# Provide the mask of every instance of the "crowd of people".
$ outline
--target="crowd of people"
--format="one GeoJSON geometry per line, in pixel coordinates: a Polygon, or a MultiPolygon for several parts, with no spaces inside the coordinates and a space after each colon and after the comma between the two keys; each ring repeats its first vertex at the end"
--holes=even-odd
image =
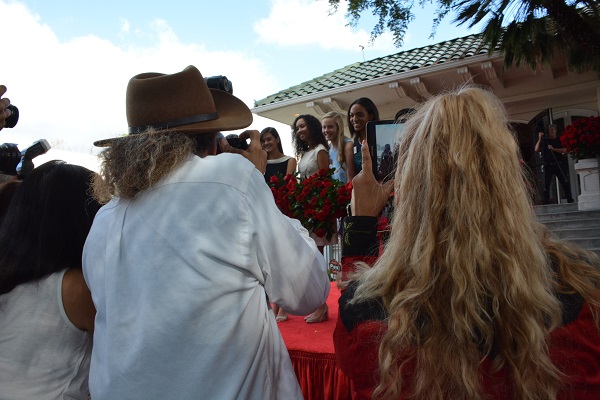
{"type": "MultiPolygon", "coordinates": [[[[597,255],[553,238],[533,213],[531,190],[525,183],[517,142],[500,99],[483,88],[465,87],[435,96],[410,110],[400,110],[395,119],[405,124],[390,180],[377,180],[366,141],[366,123],[381,119],[373,100],[359,97],[348,107],[346,137],[343,114],[331,112],[319,119],[309,114],[298,115],[291,125],[293,156],[285,155],[277,129],[244,130],[238,137],[249,140],[246,150],[233,147],[220,132],[246,129],[252,122],[252,113],[240,99],[222,90],[209,88],[198,68],[190,66],[175,74],[141,73],[129,80],[126,96],[127,134],[94,142],[102,149],[100,174],[57,160],[37,166],[25,179],[0,185],[0,399],[252,399],[302,399],[302,394],[278,326],[289,314],[304,315],[308,324],[328,320],[327,297],[331,289],[322,248],[330,243],[279,212],[267,183],[273,175],[295,174],[302,180],[322,169],[334,168],[334,179],[354,184],[349,214],[343,221],[341,298],[333,341],[339,366],[353,384],[356,399],[600,399],[600,260],[597,255]],[[393,192],[394,211],[388,240],[382,244],[377,233],[378,218],[393,192]]],[[[11,113],[5,87],[0,85],[0,130],[11,113]]]]}

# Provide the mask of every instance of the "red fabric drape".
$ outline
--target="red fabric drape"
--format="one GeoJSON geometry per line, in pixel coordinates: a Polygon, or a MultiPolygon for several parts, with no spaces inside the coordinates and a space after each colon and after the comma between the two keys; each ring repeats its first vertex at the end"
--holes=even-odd
{"type": "Polygon", "coordinates": [[[352,385],[350,381],[339,368],[334,354],[320,354],[294,350],[289,351],[295,372],[304,396],[305,400],[349,400],[354,399],[352,385]]]}

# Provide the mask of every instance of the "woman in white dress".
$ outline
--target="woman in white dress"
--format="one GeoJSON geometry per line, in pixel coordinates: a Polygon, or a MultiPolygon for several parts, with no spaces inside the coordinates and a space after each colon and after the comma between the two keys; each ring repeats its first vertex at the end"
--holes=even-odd
{"type": "MultiPolygon", "coordinates": [[[[316,173],[321,169],[328,169],[330,164],[328,143],[323,133],[321,122],[315,117],[311,115],[299,115],[294,121],[292,125],[292,140],[296,155],[299,160],[298,165],[298,171],[301,179],[305,179],[310,176],[316,173]]],[[[305,317],[306,323],[312,323],[324,321],[328,319],[328,308],[326,302],[310,315],[305,317]]],[[[333,235],[329,241],[316,235],[313,231],[309,233],[315,242],[322,254],[325,246],[337,243],[337,235],[333,235]]]]}

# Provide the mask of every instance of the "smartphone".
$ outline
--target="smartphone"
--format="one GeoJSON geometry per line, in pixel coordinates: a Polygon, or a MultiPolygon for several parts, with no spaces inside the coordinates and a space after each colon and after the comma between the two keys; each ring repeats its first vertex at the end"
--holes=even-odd
{"type": "Polygon", "coordinates": [[[366,126],[367,134],[367,141],[372,160],[374,174],[379,181],[386,181],[393,178],[396,170],[399,149],[398,145],[404,129],[404,123],[397,123],[393,120],[381,120],[379,121],[369,121],[366,126]]]}

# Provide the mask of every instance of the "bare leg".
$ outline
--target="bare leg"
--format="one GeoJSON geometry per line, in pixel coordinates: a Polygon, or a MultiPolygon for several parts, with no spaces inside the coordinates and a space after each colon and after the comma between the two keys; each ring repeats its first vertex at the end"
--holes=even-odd
{"type": "MultiPolygon", "coordinates": [[[[307,323],[315,323],[324,321],[328,320],[328,307],[326,303],[325,303],[312,313],[304,318],[307,323]]],[[[323,253],[324,255],[324,246],[317,246],[322,255],[323,253]]]]}

